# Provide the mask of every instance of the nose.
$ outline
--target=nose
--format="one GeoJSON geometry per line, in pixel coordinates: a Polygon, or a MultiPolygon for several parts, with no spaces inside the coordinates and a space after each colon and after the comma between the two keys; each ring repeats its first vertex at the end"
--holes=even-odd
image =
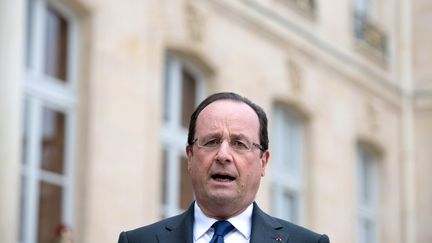
{"type": "Polygon", "coordinates": [[[216,161],[220,163],[227,163],[232,162],[232,151],[228,141],[226,140],[224,140],[220,145],[220,146],[215,156],[216,161]]]}

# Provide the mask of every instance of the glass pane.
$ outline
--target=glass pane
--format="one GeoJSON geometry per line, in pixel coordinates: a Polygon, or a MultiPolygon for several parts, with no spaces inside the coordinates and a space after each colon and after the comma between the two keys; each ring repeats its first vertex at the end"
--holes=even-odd
{"type": "Polygon", "coordinates": [[[370,169],[368,165],[369,164],[367,160],[364,160],[363,162],[362,169],[361,174],[362,172],[362,181],[363,183],[362,188],[363,201],[366,205],[367,204],[369,203],[371,199],[371,194],[370,196],[371,190],[371,178],[370,169]]]}
{"type": "Polygon", "coordinates": [[[167,159],[167,151],[165,150],[163,150],[162,155],[162,170],[163,176],[162,174],[161,180],[162,180],[160,185],[162,185],[162,205],[166,205],[168,203],[167,200],[167,194],[168,190],[167,185],[167,179],[168,177],[167,172],[168,174],[167,167],[168,162],[167,159]]]}
{"type": "Polygon", "coordinates": [[[44,108],[43,112],[42,135],[42,152],[41,167],[42,169],[61,174],[63,173],[64,162],[65,128],[65,114],[48,108],[44,108]]]}
{"type": "Polygon", "coordinates": [[[273,183],[271,187],[272,198],[271,202],[272,212],[275,216],[282,218],[286,217],[285,216],[284,210],[286,206],[283,197],[283,187],[278,183],[273,183]]]}
{"type": "Polygon", "coordinates": [[[376,242],[375,227],[374,222],[366,219],[361,219],[360,222],[360,233],[359,238],[360,236],[359,243],[372,243],[376,242]]]}
{"type": "Polygon", "coordinates": [[[299,207],[298,196],[294,193],[287,191],[286,191],[284,195],[285,205],[286,205],[285,214],[286,219],[287,219],[293,222],[297,223],[299,218],[299,207]]]}
{"type": "Polygon", "coordinates": [[[295,176],[299,176],[300,171],[302,163],[303,144],[302,133],[302,128],[300,120],[293,114],[288,111],[283,110],[283,143],[287,147],[283,149],[284,153],[283,158],[286,158],[284,165],[284,170],[291,174],[295,176]]]}
{"type": "Polygon", "coordinates": [[[32,26],[34,13],[33,8],[34,10],[34,0],[27,0],[26,19],[26,35],[25,39],[26,43],[26,57],[25,55],[26,61],[26,67],[30,67],[32,55],[33,34],[33,26],[32,26]]]}
{"type": "Polygon", "coordinates": [[[180,208],[184,210],[186,210],[190,205],[194,198],[193,195],[192,187],[190,182],[188,170],[188,164],[187,159],[183,157],[181,160],[180,170],[180,208]]]}
{"type": "Polygon", "coordinates": [[[40,182],[39,203],[38,234],[38,243],[44,243],[55,242],[57,235],[57,229],[61,226],[62,198],[62,188],[59,186],[51,184],[44,182],[40,182]]]}
{"type": "Polygon", "coordinates": [[[25,230],[24,231],[25,223],[25,211],[26,213],[25,206],[25,202],[28,200],[26,196],[27,194],[25,190],[26,188],[26,181],[27,181],[25,176],[21,176],[20,195],[20,208],[19,217],[20,221],[19,232],[19,242],[23,242],[24,238],[24,234],[25,230]]]}
{"type": "Polygon", "coordinates": [[[164,87],[163,85],[164,92],[162,96],[163,96],[163,119],[165,122],[169,122],[170,116],[169,111],[170,107],[169,103],[172,95],[169,88],[172,84],[171,80],[172,78],[172,61],[169,60],[171,59],[167,59],[165,63],[164,78],[164,87]]]}
{"type": "Polygon", "coordinates": [[[361,183],[361,198],[363,205],[374,205],[376,198],[375,194],[377,189],[376,173],[376,164],[374,156],[371,153],[364,149],[361,149],[360,155],[361,165],[360,163],[361,183]]]}
{"type": "Polygon", "coordinates": [[[60,15],[57,11],[50,7],[49,6],[46,10],[45,29],[45,66],[44,70],[47,75],[51,76],[63,81],[66,81],[67,77],[67,63],[68,31],[69,26],[65,18],[60,15]]]}
{"type": "Polygon", "coordinates": [[[298,141],[296,136],[295,135],[294,127],[292,123],[292,120],[288,119],[285,119],[285,139],[286,149],[284,150],[286,154],[285,154],[284,158],[286,158],[286,163],[284,163],[284,171],[286,171],[291,174],[296,175],[298,171],[297,170],[297,165],[298,161],[296,161],[297,154],[298,152],[296,149],[298,141]]]}
{"type": "Polygon", "coordinates": [[[354,4],[355,12],[360,13],[364,15],[367,13],[368,5],[368,0],[354,0],[354,4]]]}
{"type": "Polygon", "coordinates": [[[188,127],[191,114],[192,114],[195,107],[196,102],[195,98],[196,90],[196,81],[194,76],[187,71],[188,70],[183,69],[182,72],[182,81],[183,79],[182,88],[182,126],[184,127],[188,127]]]}
{"type": "Polygon", "coordinates": [[[27,164],[27,160],[28,156],[27,157],[28,139],[28,126],[30,114],[29,113],[30,109],[29,105],[29,101],[26,99],[24,102],[23,116],[21,117],[23,118],[22,123],[22,142],[21,140],[22,146],[22,151],[21,149],[22,157],[22,164],[27,164]]]}

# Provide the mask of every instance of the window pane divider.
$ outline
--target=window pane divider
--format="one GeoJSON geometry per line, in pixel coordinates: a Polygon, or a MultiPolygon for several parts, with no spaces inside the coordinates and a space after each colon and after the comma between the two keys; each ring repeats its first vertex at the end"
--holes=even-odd
{"type": "Polygon", "coordinates": [[[65,177],[66,176],[62,175],[48,171],[41,170],[39,174],[40,174],[40,177],[41,181],[47,182],[58,186],[64,186],[65,184],[65,177]]]}

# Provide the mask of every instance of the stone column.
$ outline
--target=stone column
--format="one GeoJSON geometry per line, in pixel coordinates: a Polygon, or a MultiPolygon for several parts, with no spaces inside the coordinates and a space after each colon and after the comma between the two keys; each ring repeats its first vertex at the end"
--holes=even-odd
{"type": "Polygon", "coordinates": [[[21,108],[21,100],[22,90],[21,86],[24,75],[24,60],[25,6],[25,0],[0,0],[0,216],[0,242],[18,242],[20,186],[20,150],[21,108]]]}
{"type": "Polygon", "coordinates": [[[412,0],[400,1],[400,49],[399,47],[400,54],[399,58],[400,68],[399,75],[402,92],[402,159],[402,167],[404,183],[403,184],[404,204],[402,224],[403,233],[402,242],[409,243],[416,243],[416,188],[415,183],[416,179],[415,170],[415,163],[414,124],[413,101],[414,86],[413,85],[413,54],[412,50],[413,44],[412,40],[413,36],[412,27],[412,0]]]}

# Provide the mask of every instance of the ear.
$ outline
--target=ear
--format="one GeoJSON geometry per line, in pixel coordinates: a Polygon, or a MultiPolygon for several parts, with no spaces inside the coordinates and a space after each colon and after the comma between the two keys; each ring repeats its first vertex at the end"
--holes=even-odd
{"type": "Polygon", "coordinates": [[[268,150],[264,152],[260,159],[261,165],[261,176],[263,177],[265,176],[265,172],[269,161],[270,153],[268,150]]]}
{"type": "Polygon", "coordinates": [[[190,169],[190,165],[192,158],[193,155],[192,146],[188,144],[187,146],[186,144],[185,150],[188,163],[188,172],[190,169]]]}
{"type": "Polygon", "coordinates": [[[185,148],[186,155],[188,160],[190,160],[193,155],[192,146],[188,144],[187,144],[185,148]]]}

